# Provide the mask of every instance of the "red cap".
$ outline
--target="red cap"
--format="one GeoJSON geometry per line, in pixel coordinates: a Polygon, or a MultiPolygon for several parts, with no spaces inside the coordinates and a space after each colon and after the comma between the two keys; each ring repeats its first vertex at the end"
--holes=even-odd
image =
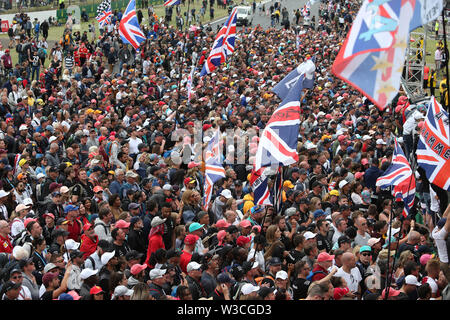
{"type": "Polygon", "coordinates": [[[240,223],[240,226],[243,228],[247,228],[252,226],[251,222],[247,219],[244,219],[246,220],[242,220],[240,223]]]}
{"type": "Polygon", "coordinates": [[[184,240],[184,243],[190,245],[195,244],[196,242],[199,238],[198,236],[193,234],[190,234],[186,236],[184,240]]]}
{"type": "Polygon", "coordinates": [[[203,131],[205,131],[212,127],[212,125],[210,124],[204,124],[203,127],[203,131]]]}
{"type": "Polygon", "coordinates": [[[160,106],[162,106],[166,104],[164,101],[159,101],[158,104],[160,106]]]}
{"type": "Polygon", "coordinates": [[[355,178],[358,179],[362,177],[363,175],[364,177],[364,172],[356,172],[355,174],[355,178]]]}
{"type": "MultiPolygon", "coordinates": [[[[390,286],[389,291],[388,297],[392,297],[397,296],[400,294],[400,291],[395,289],[391,287],[390,286]]],[[[382,292],[382,296],[381,294],[382,299],[385,299],[386,295],[386,290],[388,289],[384,289],[382,292]]]]}
{"type": "Polygon", "coordinates": [[[96,193],[104,190],[103,189],[101,186],[95,186],[93,190],[94,193],[96,193]]]}
{"type": "Polygon", "coordinates": [[[325,252],[322,252],[318,255],[317,262],[319,262],[332,261],[334,259],[334,255],[331,255],[325,252]]]}
{"type": "Polygon", "coordinates": [[[369,164],[368,159],[364,158],[361,160],[361,164],[364,165],[368,164],[368,162],[369,164]]]}
{"type": "Polygon", "coordinates": [[[53,213],[45,213],[43,216],[44,218],[48,216],[49,217],[50,217],[55,220],[55,217],[53,213]]]}
{"type": "Polygon", "coordinates": [[[86,231],[93,227],[93,225],[89,223],[86,223],[83,227],[83,231],[86,231]]]}
{"type": "Polygon", "coordinates": [[[98,294],[104,291],[102,289],[100,286],[93,286],[90,290],[90,294],[98,294]]]}
{"type": "Polygon", "coordinates": [[[236,244],[241,247],[250,242],[250,237],[240,236],[239,236],[236,241],[236,244]]]}
{"type": "Polygon", "coordinates": [[[194,122],[191,121],[187,123],[187,126],[194,126],[194,122]]]}
{"type": "Polygon", "coordinates": [[[346,138],[346,136],[345,135],[341,135],[338,137],[338,141],[341,142],[345,140],[346,138]]]}
{"type": "Polygon", "coordinates": [[[37,221],[37,219],[31,218],[26,218],[24,221],[24,225],[26,228],[28,224],[33,221],[37,221]]]}
{"type": "Polygon", "coordinates": [[[338,288],[334,288],[334,300],[338,300],[342,298],[344,296],[349,292],[349,288],[347,287],[343,288],[337,287],[338,288]]]}

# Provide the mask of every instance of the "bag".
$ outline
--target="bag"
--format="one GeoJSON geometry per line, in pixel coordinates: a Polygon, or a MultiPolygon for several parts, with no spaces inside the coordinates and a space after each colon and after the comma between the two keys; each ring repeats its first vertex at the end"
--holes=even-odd
{"type": "Polygon", "coordinates": [[[23,230],[13,238],[12,244],[15,246],[21,246],[25,243],[27,242],[27,230],[25,229],[23,230]]]}
{"type": "Polygon", "coordinates": [[[88,261],[91,261],[93,271],[94,270],[96,270],[95,262],[93,258],[89,256],[89,257],[86,258],[90,260],[88,261]]]}
{"type": "Polygon", "coordinates": [[[315,270],[317,271],[312,272],[314,271],[310,271],[309,275],[306,278],[307,280],[312,281],[312,278],[317,274],[321,273],[325,275],[326,275],[326,273],[320,270],[315,270]]]}
{"type": "Polygon", "coordinates": [[[108,228],[106,227],[107,226],[101,223],[97,223],[95,224],[94,225],[94,230],[96,226],[101,225],[103,226],[105,230],[105,234],[108,234],[108,228]]]}

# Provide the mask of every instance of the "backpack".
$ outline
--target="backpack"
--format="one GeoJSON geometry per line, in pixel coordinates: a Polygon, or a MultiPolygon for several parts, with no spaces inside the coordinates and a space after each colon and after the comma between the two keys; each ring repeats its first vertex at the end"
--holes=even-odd
{"type": "Polygon", "coordinates": [[[27,242],[28,234],[26,229],[25,229],[20,232],[20,233],[15,236],[14,237],[12,243],[15,246],[21,246],[25,243],[27,242]]]}
{"type": "Polygon", "coordinates": [[[91,261],[93,271],[94,270],[96,270],[95,262],[93,258],[90,256],[86,258],[90,260],[88,261],[91,261]]]}
{"type": "Polygon", "coordinates": [[[42,59],[46,57],[46,52],[44,48],[39,48],[38,51],[38,55],[40,59],[42,59]]]}
{"type": "Polygon", "coordinates": [[[312,278],[317,274],[321,273],[325,275],[326,275],[326,273],[320,270],[315,270],[317,271],[312,272],[314,271],[310,271],[309,275],[306,278],[307,280],[312,281],[312,278]]]}
{"type": "Polygon", "coordinates": [[[112,141],[111,141],[107,142],[107,143],[105,147],[105,152],[109,159],[110,156],[112,144],[112,141]]]}
{"type": "Polygon", "coordinates": [[[105,234],[108,234],[108,228],[106,227],[107,226],[101,223],[97,223],[95,224],[94,225],[94,230],[95,228],[95,227],[99,225],[103,226],[103,227],[105,230],[105,234]]]}

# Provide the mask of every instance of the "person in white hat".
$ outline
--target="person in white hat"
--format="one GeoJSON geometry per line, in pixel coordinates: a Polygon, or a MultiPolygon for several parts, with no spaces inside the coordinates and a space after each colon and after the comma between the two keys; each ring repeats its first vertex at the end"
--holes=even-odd
{"type": "Polygon", "coordinates": [[[80,276],[80,278],[82,282],[82,284],[79,293],[81,294],[79,295],[83,297],[83,300],[88,300],[90,297],[90,289],[96,284],[98,280],[98,276],[97,275],[99,271],[100,270],[94,270],[90,268],[85,268],[81,271],[80,276]]]}
{"type": "Polygon", "coordinates": [[[247,283],[243,285],[241,289],[241,295],[240,300],[242,300],[242,298],[246,300],[249,299],[249,300],[254,299],[257,297],[258,292],[260,288],[259,286],[254,286],[254,285],[250,283],[247,283]]]}
{"type": "Polygon", "coordinates": [[[149,274],[151,282],[149,286],[150,291],[150,295],[154,298],[158,300],[159,299],[163,296],[166,296],[167,294],[163,288],[166,283],[167,282],[165,277],[164,276],[166,272],[166,269],[152,269],[149,274]]]}
{"type": "Polygon", "coordinates": [[[186,280],[191,291],[193,300],[197,300],[200,298],[205,297],[206,299],[206,292],[203,288],[200,282],[201,281],[202,271],[202,265],[194,261],[192,261],[187,264],[187,273],[186,280]]]}
{"type": "Polygon", "coordinates": [[[214,201],[211,207],[211,209],[214,214],[216,221],[217,221],[224,218],[223,215],[223,209],[228,200],[232,198],[232,194],[230,190],[228,189],[223,189],[219,195],[214,201]]]}
{"type": "Polygon", "coordinates": [[[128,289],[127,287],[123,285],[118,285],[114,290],[114,292],[111,298],[111,300],[130,300],[131,295],[133,294],[133,290],[132,289],[128,289]]]}
{"type": "Polygon", "coordinates": [[[110,251],[112,252],[105,252],[101,257],[101,261],[103,265],[98,274],[99,280],[98,285],[102,288],[104,292],[110,292],[110,278],[112,273],[116,271],[116,266],[118,263],[118,259],[116,255],[115,257],[115,251],[110,251]]]}

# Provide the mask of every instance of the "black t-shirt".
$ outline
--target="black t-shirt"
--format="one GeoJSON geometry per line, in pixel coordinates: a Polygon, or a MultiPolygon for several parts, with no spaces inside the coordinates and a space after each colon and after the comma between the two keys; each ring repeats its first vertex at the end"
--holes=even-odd
{"type": "Polygon", "coordinates": [[[53,300],[53,294],[54,290],[50,290],[52,291],[48,291],[44,292],[45,293],[41,296],[41,300],[53,300]]]}
{"type": "Polygon", "coordinates": [[[290,250],[290,255],[294,258],[295,262],[293,263],[295,263],[301,260],[305,255],[306,254],[302,251],[299,251],[295,249],[291,251],[290,250]]]}
{"type": "Polygon", "coordinates": [[[115,252],[115,256],[120,257],[124,256],[131,250],[127,242],[126,241],[121,245],[120,246],[118,245],[113,243],[113,245],[115,252]]]}
{"type": "Polygon", "coordinates": [[[317,240],[317,247],[319,251],[324,249],[328,252],[330,252],[332,248],[332,244],[330,240],[319,233],[316,238],[317,240]]]}
{"type": "Polygon", "coordinates": [[[309,287],[311,283],[311,281],[301,278],[296,278],[292,284],[293,292],[293,300],[304,299],[307,297],[307,292],[309,287]]]}
{"type": "Polygon", "coordinates": [[[214,300],[225,300],[225,298],[223,294],[223,293],[217,291],[217,289],[216,289],[212,292],[211,296],[213,299],[214,300]]]}

